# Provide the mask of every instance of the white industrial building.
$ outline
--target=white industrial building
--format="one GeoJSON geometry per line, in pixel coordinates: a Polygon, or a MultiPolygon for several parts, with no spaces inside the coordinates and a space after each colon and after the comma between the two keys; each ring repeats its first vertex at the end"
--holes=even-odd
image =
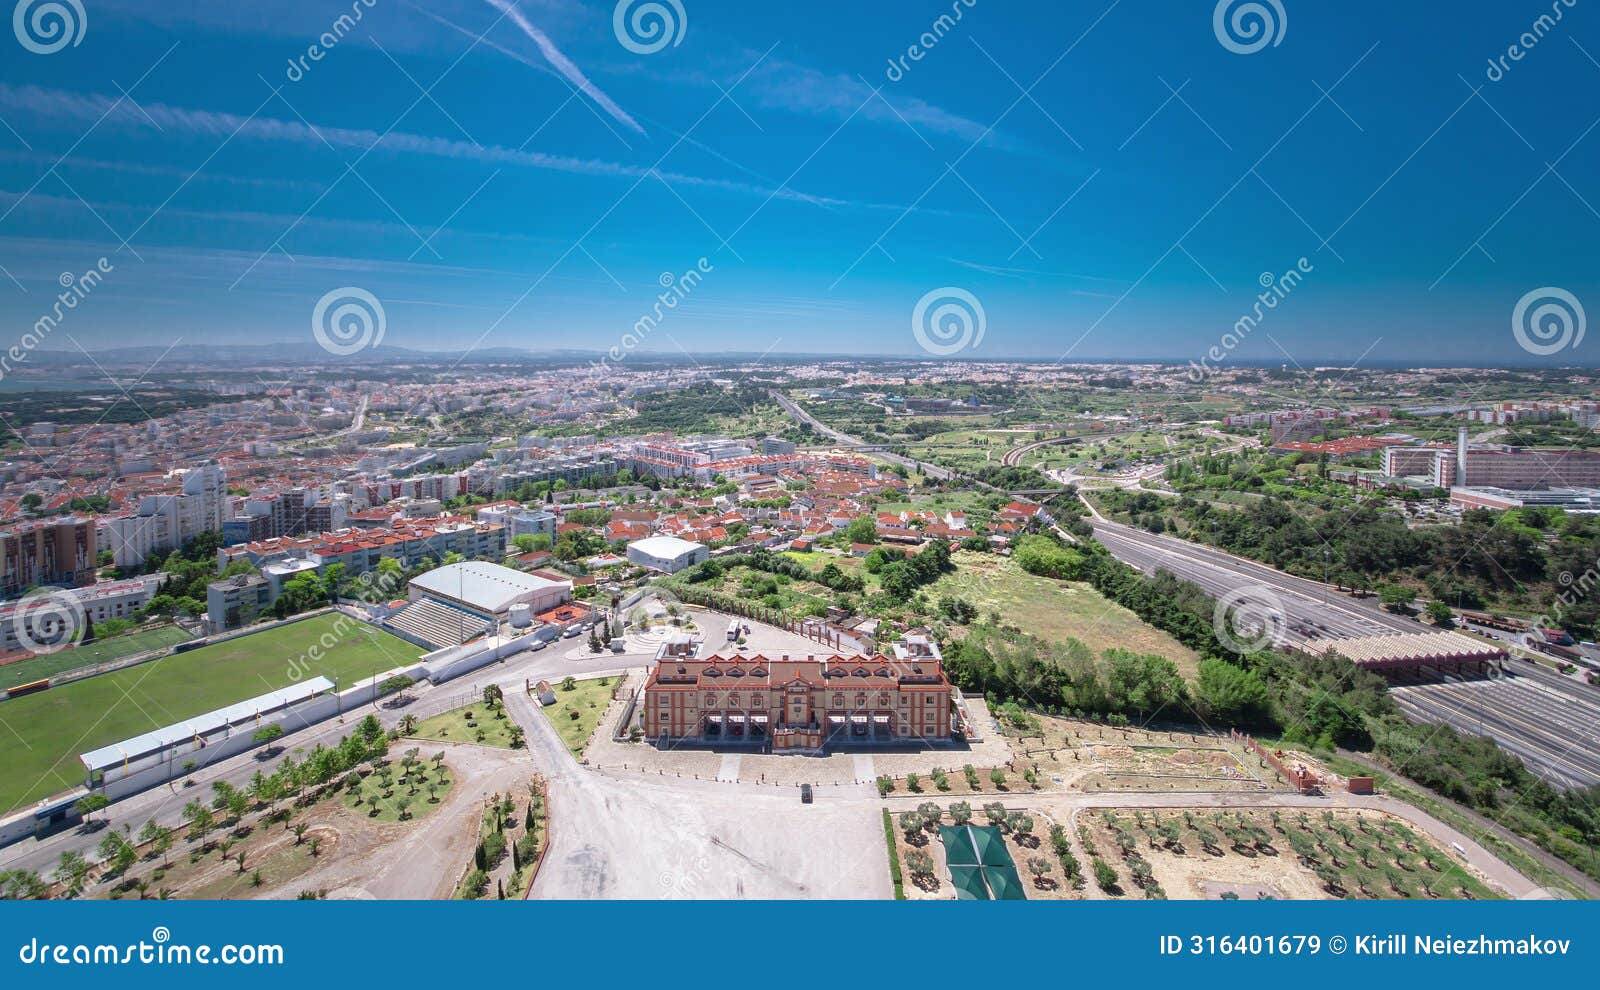
{"type": "Polygon", "coordinates": [[[570,600],[573,583],[546,578],[488,562],[471,561],[442,566],[413,579],[408,586],[408,604],[388,618],[385,625],[408,639],[434,647],[454,646],[496,634],[506,621],[516,628],[527,628],[533,617],[570,600]]]}
{"type": "Polygon", "coordinates": [[[627,559],[637,565],[669,574],[677,572],[707,559],[710,553],[704,545],[669,536],[654,536],[631,542],[627,546],[627,559]]]}
{"type": "Polygon", "coordinates": [[[425,597],[461,608],[487,618],[503,619],[514,605],[526,604],[534,614],[556,606],[571,598],[572,582],[558,581],[488,562],[468,561],[439,567],[415,578],[409,583],[408,598],[414,602],[425,597]]]}

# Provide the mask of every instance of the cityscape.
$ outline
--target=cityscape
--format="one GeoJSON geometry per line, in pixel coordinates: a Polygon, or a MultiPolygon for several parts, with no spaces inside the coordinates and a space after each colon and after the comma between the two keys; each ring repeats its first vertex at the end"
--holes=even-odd
{"type": "MultiPolygon", "coordinates": [[[[1583,307],[1597,299],[1599,25],[1576,0],[1396,13],[1387,26],[1296,1],[820,4],[805,16],[710,0],[363,0],[259,5],[19,0],[0,85],[0,283],[9,334],[0,362],[0,892],[5,901],[869,901],[1048,901],[1584,901],[1600,893],[1600,389],[1583,307]]],[[[1538,955],[1552,929],[1491,951],[1538,955]]]]}

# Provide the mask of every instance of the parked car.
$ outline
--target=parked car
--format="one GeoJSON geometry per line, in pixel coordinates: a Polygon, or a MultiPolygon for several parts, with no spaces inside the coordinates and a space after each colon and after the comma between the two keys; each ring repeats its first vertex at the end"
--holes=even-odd
{"type": "Polygon", "coordinates": [[[609,648],[615,654],[620,654],[625,652],[626,646],[625,641],[619,638],[614,638],[611,642],[609,648]]]}
{"type": "Polygon", "coordinates": [[[813,802],[813,789],[811,784],[806,783],[801,785],[801,799],[803,804],[809,804],[813,802]]]}

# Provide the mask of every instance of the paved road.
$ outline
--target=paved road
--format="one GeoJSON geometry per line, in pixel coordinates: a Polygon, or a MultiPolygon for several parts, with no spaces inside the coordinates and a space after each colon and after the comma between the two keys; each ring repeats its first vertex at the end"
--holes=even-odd
{"type": "Polygon", "coordinates": [[[1115,557],[1149,574],[1162,569],[1198,585],[1215,598],[1251,585],[1267,588],[1280,603],[1286,621],[1278,634],[1280,645],[1293,645],[1313,636],[1347,637],[1425,631],[1415,620],[1387,614],[1369,600],[1357,600],[1332,590],[1328,586],[1288,575],[1267,566],[1177,538],[1150,533],[1106,519],[1093,512],[1092,524],[1095,536],[1115,557]]]}
{"type": "MultiPolygon", "coordinates": [[[[1525,761],[1529,768],[1555,786],[1566,788],[1600,783],[1600,692],[1577,680],[1531,664],[1512,662],[1508,678],[1439,681],[1398,686],[1393,695],[1404,713],[1418,721],[1446,723],[1463,732],[1489,736],[1525,761]]],[[[1293,646],[1312,636],[1333,638],[1430,631],[1433,627],[1384,611],[1373,598],[1356,599],[1323,585],[1181,539],[1148,533],[1095,515],[1092,522],[1096,538],[1119,559],[1149,573],[1162,569],[1196,584],[1214,597],[1252,585],[1268,588],[1286,620],[1276,636],[1280,645],[1293,646]]]]}
{"type": "Polygon", "coordinates": [[[601,772],[578,766],[555,732],[526,696],[507,692],[507,709],[527,731],[533,758],[550,780],[551,844],[530,896],[542,899],[801,899],[886,898],[892,895],[880,813],[861,787],[848,798],[821,793],[813,805],[802,805],[796,789],[720,783],[655,775],[601,772]]]}
{"type": "MultiPolygon", "coordinates": [[[[798,422],[810,425],[814,431],[843,445],[863,445],[864,441],[841,432],[823,423],[779,391],[774,390],[769,393],[776,403],[798,422]]],[[[881,452],[878,457],[911,470],[919,472],[934,480],[949,481],[958,477],[954,471],[889,452],[881,452]]]]}

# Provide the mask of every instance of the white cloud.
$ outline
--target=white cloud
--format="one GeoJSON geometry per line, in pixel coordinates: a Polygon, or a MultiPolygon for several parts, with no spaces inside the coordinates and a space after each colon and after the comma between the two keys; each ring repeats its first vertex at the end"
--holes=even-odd
{"type": "MultiPolygon", "coordinates": [[[[652,174],[649,168],[594,159],[562,156],[395,131],[382,133],[367,129],[316,127],[298,121],[183,108],[153,102],[137,107],[106,95],[74,93],[38,87],[0,84],[0,104],[53,122],[70,121],[92,123],[104,117],[101,127],[115,126],[140,130],[159,129],[164,138],[177,134],[203,135],[221,141],[227,137],[341,147],[363,151],[376,145],[376,150],[535,168],[583,175],[641,179],[652,174]]],[[[658,174],[667,182],[818,205],[847,206],[863,205],[844,200],[813,196],[786,188],[775,190],[753,184],[663,171],[658,174]]]]}
{"type": "Polygon", "coordinates": [[[586,77],[584,73],[556,46],[546,34],[527,20],[515,2],[507,0],[485,0],[504,15],[530,39],[556,70],[615,119],[641,134],[645,133],[643,128],[625,111],[586,77]]]}

